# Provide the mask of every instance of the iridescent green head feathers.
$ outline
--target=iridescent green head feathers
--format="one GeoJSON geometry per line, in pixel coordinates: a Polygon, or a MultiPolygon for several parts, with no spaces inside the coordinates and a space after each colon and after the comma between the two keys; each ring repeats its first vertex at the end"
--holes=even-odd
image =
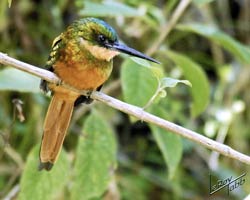
{"type": "Polygon", "coordinates": [[[73,33],[75,37],[76,35],[81,37],[85,40],[95,45],[103,46],[103,42],[109,42],[113,43],[118,41],[118,39],[116,31],[109,25],[105,22],[99,19],[93,18],[84,18],[74,22],[68,29],[71,33],[73,33]],[[106,40],[108,40],[109,41],[104,41],[106,40]]]}
{"type": "Polygon", "coordinates": [[[93,54],[97,53],[97,57],[101,58],[105,58],[105,55],[99,55],[101,51],[101,54],[105,54],[105,48],[107,55],[107,61],[113,57],[121,52],[157,63],[159,62],[145,55],[140,52],[125,45],[120,43],[116,32],[110,25],[103,21],[99,19],[93,18],[84,18],[74,22],[71,26],[69,26],[66,32],[68,38],[80,38],[83,45],[93,54]],[[99,52],[97,47],[101,47],[99,52]],[[111,55],[110,52],[114,52],[111,55]]]}

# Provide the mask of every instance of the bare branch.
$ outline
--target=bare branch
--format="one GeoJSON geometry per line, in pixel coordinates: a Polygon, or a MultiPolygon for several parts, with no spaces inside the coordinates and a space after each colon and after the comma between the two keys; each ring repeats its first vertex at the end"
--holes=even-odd
{"type": "Polygon", "coordinates": [[[45,70],[23,62],[10,57],[5,54],[0,52],[0,63],[4,64],[5,65],[9,65],[23,71],[27,72],[31,74],[42,78],[47,81],[55,84],[59,84],[60,83],[60,79],[53,73],[47,70],[45,70]]]}
{"type": "MultiPolygon", "coordinates": [[[[168,131],[172,132],[190,140],[208,148],[208,149],[213,150],[223,155],[240,161],[247,164],[250,164],[250,157],[244,154],[239,152],[224,144],[217,142],[202,135],[173,123],[146,112],[141,108],[125,103],[100,92],[94,91],[91,96],[94,99],[103,102],[109,106],[135,117],[146,122],[153,124],[162,128],[168,131]]],[[[72,90],[79,92],[81,94],[85,95],[87,91],[80,91],[72,87],[65,84],[54,74],[46,70],[41,69],[32,65],[25,63],[10,57],[0,52],[0,63],[12,66],[23,71],[27,72],[53,83],[59,84],[60,83],[65,87],[72,90]]]]}
{"type": "Polygon", "coordinates": [[[181,0],[178,5],[168,22],[164,25],[162,29],[158,29],[162,31],[161,32],[159,36],[150,48],[151,49],[148,49],[146,53],[147,55],[151,55],[158,49],[160,45],[168,35],[174,27],[184,12],[185,10],[191,2],[191,0],[181,0]]]}
{"type": "Polygon", "coordinates": [[[2,199],[4,200],[10,200],[14,199],[20,190],[20,186],[18,184],[14,186],[7,195],[7,196],[2,199]]]}

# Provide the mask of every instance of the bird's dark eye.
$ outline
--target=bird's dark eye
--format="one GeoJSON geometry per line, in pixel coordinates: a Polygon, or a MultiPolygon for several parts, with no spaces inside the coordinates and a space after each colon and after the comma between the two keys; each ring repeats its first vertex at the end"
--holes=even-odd
{"type": "Polygon", "coordinates": [[[105,36],[101,34],[99,35],[98,36],[98,41],[102,43],[103,43],[107,40],[105,36]]]}

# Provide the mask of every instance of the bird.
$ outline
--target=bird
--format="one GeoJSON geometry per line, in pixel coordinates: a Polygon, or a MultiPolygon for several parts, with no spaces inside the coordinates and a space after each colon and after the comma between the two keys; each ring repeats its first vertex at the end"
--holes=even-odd
{"type": "MultiPolygon", "coordinates": [[[[79,90],[92,91],[100,90],[105,81],[109,78],[113,67],[113,58],[121,53],[123,53],[150,61],[155,63],[159,63],[158,61],[122,43],[121,43],[115,30],[107,23],[100,19],[89,17],[76,20],[70,25],[57,37],[53,41],[48,60],[45,66],[48,70],[54,73],[66,84],[79,90]]],[[[89,104],[93,101],[90,97],[90,95],[84,96],[72,90],[66,88],[59,84],[58,85],[52,84],[44,80],[41,80],[40,87],[45,93],[51,91],[52,96],[44,122],[42,139],[40,147],[39,160],[40,160],[38,168],[40,170],[51,170],[57,159],[60,153],[66,133],[70,123],[74,107],[83,103],[89,104]]]]}

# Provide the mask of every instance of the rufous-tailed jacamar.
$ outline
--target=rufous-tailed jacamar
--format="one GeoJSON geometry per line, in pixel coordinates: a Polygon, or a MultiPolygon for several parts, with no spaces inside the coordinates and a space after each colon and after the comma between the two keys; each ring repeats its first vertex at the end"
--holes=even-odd
{"type": "MultiPolygon", "coordinates": [[[[117,34],[113,28],[104,21],[94,18],[85,18],[76,21],[69,26],[66,31],[60,34],[54,41],[52,45],[52,49],[48,60],[46,66],[58,76],[65,83],[72,86],[77,89],[82,90],[92,91],[100,89],[103,83],[107,80],[111,73],[113,65],[112,58],[121,52],[127,54],[138,57],[157,63],[157,61],[119,42],[117,34]]],[[[39,169],[50,170],[57,159],[63,143],[71,118],[74,106],[75,105],[81,103],[90,103],[91,99],[88,97],[82,96],[78,93],[65,88],[64,86],[50,84],[43,80],[41,81],[41,89],[45,91],[51,90],[53,95],[47,113],[44,124],[42,141],[40,151],[40,162],[39,169]]]]}

